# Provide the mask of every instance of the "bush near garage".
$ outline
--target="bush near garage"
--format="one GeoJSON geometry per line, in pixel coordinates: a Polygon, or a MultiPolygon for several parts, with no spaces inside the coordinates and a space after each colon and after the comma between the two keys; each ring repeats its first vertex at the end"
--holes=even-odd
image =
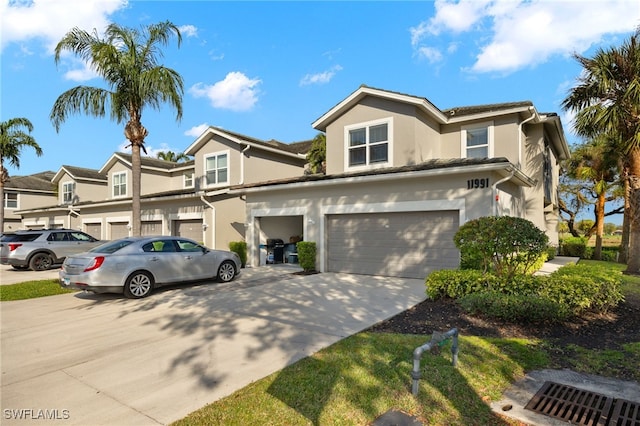
{"type": "Polygon", "coordinates": [[[316,242],[301,241],[296,243],[296,247],[298,255],[298,259],[300,267],[302,267],[305,272],[314,272],[316,269],[316,242]]]}
{"type": "Polygon", "coordinates": [[[241,267],[245,268],[247,259],[247,243],[244,241],[238,241],[234,242],[230,242],[229,247],[230,251],[235,252],[239,256],[241,263],[241,267]]]}
{"type": "Polygon", "coordinates": [[[543,264],[546,259],[548,246],[548,238],[544,232],[535,226],[532,222],[522,218],[506,216],[488,216],[469,221],[460,227],[454,237],[454,241],[461,253],[461,264],[463,268],[478,269],[509,279],[518,274],[532,273],[543,264]]]}
{"type": "Polygon", "coordinates": [[[586,311],[605,312],[622,301],[622,274],[613,274],[601,267],[590,265],[568,265],[548,276],[533,276],[532,273],[540,268],[547,257],[556,250],[547,246],[548,238],[530,222],[523,219],[504,217],[487,217],[468,222],[460,228],[454,239],[462,255],[461,270],[438,270],[426,278],[427,296],[432,299],[445,298],[456,299],[463,308],[473,314],[478,314],[513,322],[561,322],[571,315],[578,315],[586,311]]]}

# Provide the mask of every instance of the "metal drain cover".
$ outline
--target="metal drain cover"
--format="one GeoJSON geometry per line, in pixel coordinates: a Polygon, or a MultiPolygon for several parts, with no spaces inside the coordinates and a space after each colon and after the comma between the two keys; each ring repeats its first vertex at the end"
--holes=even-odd
{"type": "Polygon", "coordinates": [[[640,404],[620,399],[615,399],[604,395],[562,384],[547,381],[526,405],[525,409],[565,421],[573,425],[598,426],[616,425],[635,426],[640,426],[640,404]]]}

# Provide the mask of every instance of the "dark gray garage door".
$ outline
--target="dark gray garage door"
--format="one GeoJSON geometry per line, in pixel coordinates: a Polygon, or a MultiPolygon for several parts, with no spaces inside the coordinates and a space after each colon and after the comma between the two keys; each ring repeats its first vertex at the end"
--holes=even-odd
{"type": "Polygon", "coordinates": [[[459,211],[438,211],[436,212],[410,212],[332,215],[327,217],[328,241],[327,246],[328,270],[332,272],[343,272],[359,274],[414,278],[422,279],[435,270],[456,268],[459,264],[459,253],[452,239],[459,226],[459,211]]]}

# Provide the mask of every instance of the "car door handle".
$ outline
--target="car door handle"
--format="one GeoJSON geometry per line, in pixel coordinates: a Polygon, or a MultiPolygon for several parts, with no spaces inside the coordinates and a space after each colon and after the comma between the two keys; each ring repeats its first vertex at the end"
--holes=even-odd
{"type": "Polygon", "coordinates": [[[192,256],[188,255],[189,256],[185,256],[186,261],[187,260],[191,260],[192,258],[192,256]]]}
{"type": "Polygon", "coordinates": [[[150,261],[155,262],[159,260],[159,258],[155,256],[153,257],[152,258],[151,256],[150,261]]]}

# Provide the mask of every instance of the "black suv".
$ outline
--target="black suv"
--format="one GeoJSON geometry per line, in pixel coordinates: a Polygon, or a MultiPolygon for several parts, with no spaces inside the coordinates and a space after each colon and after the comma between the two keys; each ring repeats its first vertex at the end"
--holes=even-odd
{"type": "Polygon", "coordinates": [[[3,235],[0,241],[0,264],[10,265],[15,269],[30,269],[37,271],[50,269],[53,265],[62,263],[66,256],[87,251],[105,242],[94,238],[90,235],[80,231],[67,229],[48,229],[40,230],[18,231],[14,233],[3,235]]]}

